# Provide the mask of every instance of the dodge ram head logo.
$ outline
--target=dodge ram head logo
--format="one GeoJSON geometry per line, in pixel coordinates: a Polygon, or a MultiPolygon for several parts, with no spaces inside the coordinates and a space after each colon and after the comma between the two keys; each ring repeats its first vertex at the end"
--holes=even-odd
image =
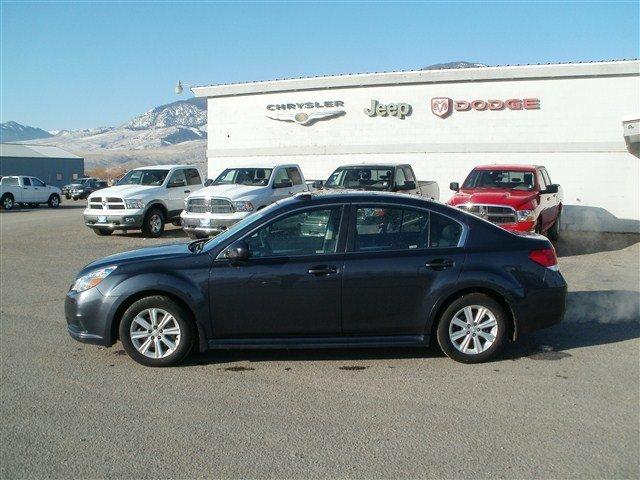
{"type": "Polygon", "coordinates": [[[446,118],[452,113],[453,109],[453,103],[452,99],[445,97],[436,97],[431,99],[431,109],[433,113],[441,118],[446,118]]]}

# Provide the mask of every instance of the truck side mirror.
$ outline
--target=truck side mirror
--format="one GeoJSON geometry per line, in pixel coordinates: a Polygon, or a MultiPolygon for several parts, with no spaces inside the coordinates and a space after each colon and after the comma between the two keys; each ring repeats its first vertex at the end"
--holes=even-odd
{"type": "Polygon", "coordinates": [[[312,186],[313,188],[320,189],[323,187],[324,183],[324,181],[322,180],[315,180],[314,182],[313,180],[312,186]]]}
{"type": "Polygon", "coordinates": [[[458,182],[451,182],[450,185],[450,189],[453,191],[459,191],[460,187],[458,182]]]}
{"type": "Polygon", "coordinates": [[[214,180],[209,178],[207,178],[204,183],[205,188],[206,187],[211,186],[214,182],[214,180]]]}
{"type": "Polygon", "coordinates": [[[554,194],[558,193],[559,187],[559,185],[557,184],[551,184],[547,186],[546,189],[543,190],[539,193],[546,194],[554,194]]]}
{"type": "Polygon", "coordinates": [[[229,246],[222,252],[221,257],[225,259],[234,260],[248,260],[250,257],[250,252],[248,244],[243,240],[238,240],[229,246]]]}
{"type": "Polygon", "coordinates": [[[181,187],[187,186],[186,185],[186,181],[181,179],[177,180],[175,180],[171,182],[168,186],[168,188],[181,187]]]}

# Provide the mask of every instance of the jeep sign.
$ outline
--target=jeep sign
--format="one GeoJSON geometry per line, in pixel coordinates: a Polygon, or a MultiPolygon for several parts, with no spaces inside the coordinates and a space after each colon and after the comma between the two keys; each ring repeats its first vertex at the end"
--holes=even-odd
{"type": "Polygon", "coordinates": [[[386,105],[380,103],[376,100],[371,100],[371,108],[364,108],[364,112],[367,116],[374,117],[378,115],[383,117],[388,116],[394,116],[402,120],[407,116],[410,116],[412,112],[412,106],[406,103],[391,103],[386,105]]]}

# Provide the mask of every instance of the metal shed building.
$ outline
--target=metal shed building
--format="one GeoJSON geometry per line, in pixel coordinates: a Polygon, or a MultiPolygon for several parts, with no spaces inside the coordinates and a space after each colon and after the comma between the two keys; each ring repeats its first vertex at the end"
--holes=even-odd
{"type": "Polygon", "coordinates": [[[0,143],[0,176],[15,175],[25,175],[37,177],[49,185],[60,187],[84,176],[84,158],[54,146],[5,143],[0,143]]]}

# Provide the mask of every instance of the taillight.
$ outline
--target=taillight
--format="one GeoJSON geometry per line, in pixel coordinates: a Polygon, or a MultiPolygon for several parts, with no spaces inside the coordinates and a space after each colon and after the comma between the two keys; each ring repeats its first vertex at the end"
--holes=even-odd
{"type": "Polygon", "coordinates": [[[551,248],[547,248],[532,250],[529,254],[529,258],[536,263],[544,267],[548,268],[557,269],[557,258],[554,247],[549,247],[551,248]]]}

